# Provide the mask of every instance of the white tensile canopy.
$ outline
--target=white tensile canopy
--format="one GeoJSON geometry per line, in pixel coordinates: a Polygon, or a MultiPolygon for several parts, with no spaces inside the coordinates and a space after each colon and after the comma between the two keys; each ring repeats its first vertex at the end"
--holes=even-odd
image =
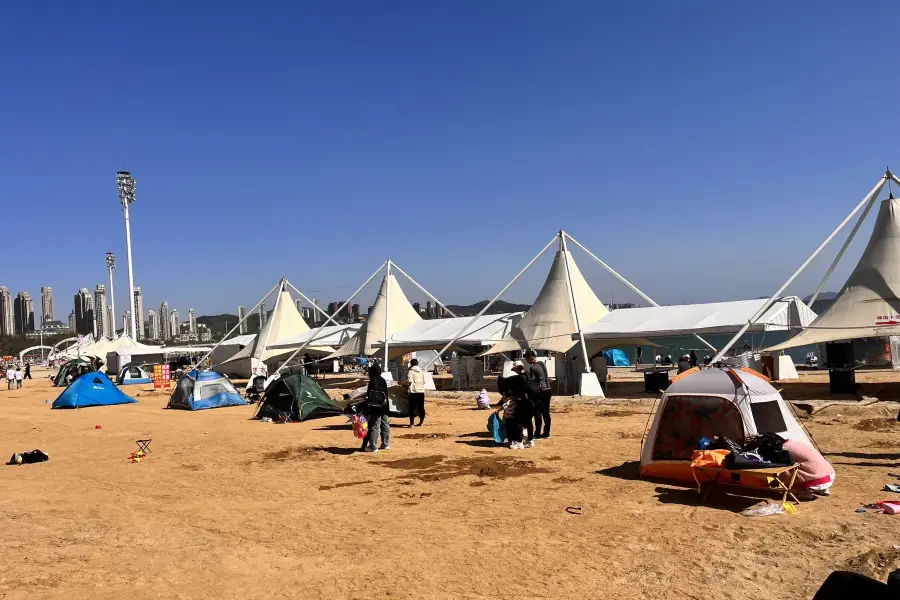
{"type": "Polygon", "coordinates": [[[87,355],[105,359],[108,353],[130,346],[135,345],[137,342],[125,334],[124,334],[113,340],[109,340],[102,338],[81,351],[81,355],[87,355]]]}
{"type": "Polygon", "coordinates": [[[287,281],[282,281],[273,312],[253,341],[240,350],[231,357],[221,363],[225,365],[232,364],[231,370],[235,368],[234,363],[247,363],[240,370],[247,376],[256,372],[269,360],[284,353],[273,349],[274,345],[296,337],[311,330],[297,309],[287,289],[287,281]]]}
{"type": "Polygon", "coordinates": [[[870,240],[861,258],[831,306],[805,329],[789,340],[768,349],[774,351],[799,346],[839,340],[872,337],[885,337],[900,334],[900,224],[898,220],[900,200],[891,198],[882,201],[870,240]]]}
{"type": "MultiPolygon", "coordinates": [[[[740,329],[765,303],[765,298],[728,302],[618,309],[599,320],[583,328],[585,340],[598,340],[631,337],[664,337],[697,334],[713,334],[732,333],[740,329]]],[[[792,330],[807,326],[816,318],[816,314],[797,297],[791,296],[778,299],[748,330],[756,332],[792,330]]]]}
{"type": "Polygon", "coordinates": [[[357,333],[329,357],[354,356],[372,356],[377,352],[376,343],[385,339],[385,335],[390,336],[417,322],[422,320],[417,311],[413,308],[393,274],[389,272],[383,279],[377,297],[370,313],[357,333]]]}
{"type": "Polygon", "coordinates": [[[567,352],[576,342],[571,337],[578,332],[573,297],[582,324],[595,322],[610,312],[593,292],[575,263],[571,253],[566,249],[561,248],[557,251],[546,280],[533,305],[504,339],[489,349],[485,354],[492,354],[528,348],[558,352],[567,352]]]}
{"type": "Polygon", "coordinates": [[[283,340],[281,342],[268,345],[273,350],[292,350],[300,347],[307,343],[316,345],[313,347],[304,348],[311,353],[315,351],[329,353],[334,349],[339,348],[357,333],[362,327],[360,323],[326,326],[316,330],[311,330],[294,337],[283,340]]]}
{"type": "MultiPolygon", "coordinates": [[[[454,347],[464,346],[482,348],[491,346],[504,339],[521,319],[524,313],[516,312],[493,315],[483,315],[472,321],[472,317],[459,317],[418,321],[392,335],[389,340],[389,354],[394,357],[413,352],[428,350],[438,350],[444,347],[449,341],[454,340],[454,347]],[[473,322],[462,337],[454,338],[469,322],[473,322]]],[[[382,349],[384,345],[381,341],[373,345],[378,349],[382,349]]]]}

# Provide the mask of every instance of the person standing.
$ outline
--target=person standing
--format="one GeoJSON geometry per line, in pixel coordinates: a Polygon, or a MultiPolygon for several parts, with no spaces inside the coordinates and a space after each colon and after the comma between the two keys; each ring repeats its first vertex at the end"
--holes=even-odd
{"type": "Polygon", "coordinates": [[[390,435],[388,393],[387,383],[382,376],[382,371],[378,363],[373,363],[369,371],[369,380],[366,395],[366,402],[369,414],[368,438],[369,442],[366,452],[375,452],[379,450],[389,450],[390,435]],[[378,448],[379,434],[381,435],[381,446],[378,448]]]}
{"type": "Polygon", "coordinates": [[[8,386],[8,390],[14,389],[15,381],[15,375],[16,371],[13,365],[11,363],[7,366],[6,375],[8,386]]]}
{"type": "Polygon", "coordinates": [[[27,379],[31,380],[32,379],[31,372],[31,362],[27,362],[25,365],[24,378],[27,379]]]}
{"type": "Polygon", "coordinates": [[[506,427],[507,438],[510,444],[510,449],[520,449],[534,447],[533,411],[528,396],[528,382],[524,375],[524,365],[519,361],[515,361],[512,367],[513,375],[505,379],[505,386],[506,390],[503,398],[500,403],[503,408],[503,414],[506,427]],[[528,440],[523,442],[523,429],[524,427],[528,440]]]}
{"type": "Polygon", "coordinates": [[[536,354],[532,349],[525,352],[525,358],[529,364],[526,374],[526,379],[528,383],[528,397],[534,413],[534,437],[539,438],[550,438],[551,420],[550,410],[551,390],[545,365],[537,360],[536,354]]]}
{"type": "Polygon", "coordinates": [[[642,360],[642,347],[640,346],[636,346],[635,360],[635,364],[637,365],[641,364],[642,360]]]}
{"type": "Polygon", "coordinates": [[[23,385],[23,372],[20,365],[18,366],[15,371],[16,388],[21,389],[23,385]]]}
{"type": "Polygon", "coordinates": [[[418,360],[414,358],[410,362],[410,367],[407,373],[409,406],[409,426],[414,427],[414,417],[418,415],[419,419],[417,426],[422,426],[426,418],[425,407],[425,376],[424,372],[419,365],[418,360]]]}
{"type": "Polygon", "coordinates": [[[691,368],[697,367],[698,365],[698,359],[695,350],[691,350],[689,356],[690,364],[691,368]]]}

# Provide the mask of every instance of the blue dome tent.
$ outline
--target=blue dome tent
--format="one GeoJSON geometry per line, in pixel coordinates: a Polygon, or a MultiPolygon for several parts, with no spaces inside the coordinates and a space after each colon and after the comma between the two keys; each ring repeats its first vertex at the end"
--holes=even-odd
{"type": "Polygon", "coordinates": [[[623,351],[617,348],[614,348],[605,350],[605,356],[609,366],[622,367],[631,366],[631,363],[623,351]]]}
{"type": "Polygon", "coordinates": [[[98,371],[86,373],[77,379],[67,388],[60,395],[52,404],[52,409],[63,408],[81,408],[93,406],[101,406],[133,403],[137,401],[121,392],[104,373],[98,371]]]}
{"type": "Polygon", "coordinates": [[[192,370],[181,377],[178,381],[168,403],[167,408],[175,409],[196,410],[234,406],[248,405],[248,403],[237,391],[229,379],[214,371],[204,371],[192,370]]]}
{"type": "Polygon", "coordinates": [[[154,381],[143,367],[134,363],[130,363],[121,369],[116,381],[117,385],[150,384],[154,381]]]}

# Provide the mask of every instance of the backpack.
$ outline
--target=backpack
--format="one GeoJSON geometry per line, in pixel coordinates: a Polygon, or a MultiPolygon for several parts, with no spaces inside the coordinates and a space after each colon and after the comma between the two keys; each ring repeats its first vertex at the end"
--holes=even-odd
{"type": "Polygon", "coordinates": [[[388,400],[387,393],[383,390],[375,388],[375,389],[369,388],[366,393],[366,400],[370,408],[386,408],[388,404],[388,400]]]}

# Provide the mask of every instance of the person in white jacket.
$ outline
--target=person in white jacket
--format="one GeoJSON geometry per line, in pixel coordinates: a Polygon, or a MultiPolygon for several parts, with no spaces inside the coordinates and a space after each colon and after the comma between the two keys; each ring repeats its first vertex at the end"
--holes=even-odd
{"type": "Polygon", "coordinates": [[[424,401],[425,383],[425,373],[418,365],[418,359],[412,359],[410,362],[410,367],[407,373],[408,394],[409,402],[409,426],[413,428],[415,416],[419,416],[419,423],[415,426],[422,426],[426,418],[424,401]]]}

